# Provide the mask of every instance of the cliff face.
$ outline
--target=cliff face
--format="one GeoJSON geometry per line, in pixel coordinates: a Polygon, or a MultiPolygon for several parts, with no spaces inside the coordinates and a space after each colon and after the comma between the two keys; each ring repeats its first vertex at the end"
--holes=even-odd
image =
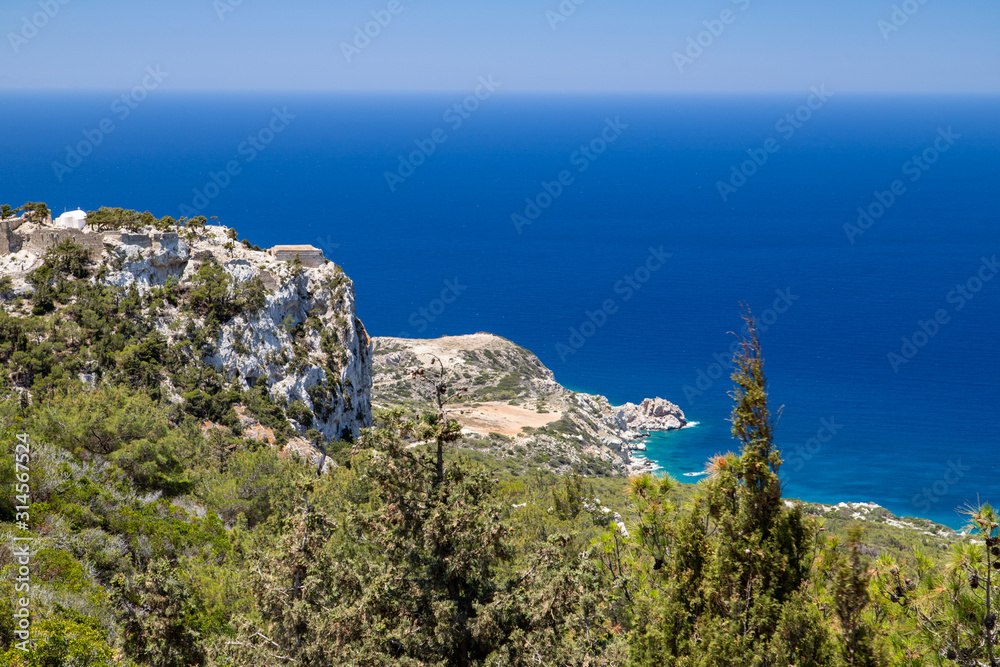
{"type": "MultiPolygon", "coordinates": [[[[237,316],[223,327],[217,353],[207,359],[218,369],[226,369],[248,387],[261,376],[267,379],[272,395],[287,401],[302,401],[316,415],[312,426],[328,437],[336,439],[346,430],[357,436],[359,427],[371,426],[372,347],[370,339],[356,313],[353,284],[341,274],[343,283],[338,285],[332,263],[328,268],[306,270],[267,297],[266,306],[255,313],[237,316]],[[337,350],[332,353],[323,338],[334,341],[337,350]],[[311,322],[297,334],[293,328],[311,322]],[[306,352],[295,357],[296,345],[306,352]],[[324,390],[329,392],[329,399],[319,394],[324,390]]],[[[286,278],[279,272],[279,280],[286,278]]]]}
{"type": "MultiPolygon", "coordinates": [[[[312,427],[333,440],[371,425],[372,342],[356,314],[354,284],[335,263],[321,260],[314,268],[276,259],[273,253],[231,242],[225,227],[207,227],[194,234],[163,233],[150,228],[131,233],[58,230],[42,224],[29,223],[16,231],[23,248],[0,258],[0,272],[14,279],[14,293],[30,296],[29,272],[43,264],[45,250],[67,239],[88,249],[96,268],[90,281],[138,293],[143,299],[168,290],[175,298],[162,301],[149,315],[152,325],[170,346],[187,346],[199,332],[207,334],[207,341],[191,354],[223,375],[232,386],[244,391],[264,383],[277,405],[288,406],[299,400],[310,414],[304,416],[301,409],[289,411],[289,420],[300,434],[312,427]],[[238,294],[254,293],[253,304],[226,309],[191,306],[200,289],[216,300],[234,300],[238,294]],[[227,294],[211,293],[216,288],[227,294]]],[[[181,402],[183,391],[166,376],[162,383],[172,401],[181,402]]]]}
{"type": "MultiPolygon", "coordinates": [[[[263,379],[278,403],[300,401],[314,414],[311,426],[333,440],[347,433],[357,436],[360,428],[371,425],[371,340],[357,316],[353,282],[332,261],[315,268],[295,267],[290,263],[276,260],[270,253],[240,247],[226,249],[224,228],[210,228],[201,239],[193,241],[173,237],[148,248],[115,239],[106,242],[106,259],[113,268],[104,280],[120,286],[135,285],[140,292],[176,279],[182,288],[196,283],[198,270],[207,262],[217,262],[231,278],[234,290],[257,279],[265,288],[264,305],[258,309],[239,312],[222,326],[211,353],[204,360],[246,390],[263,379]]],[[[177,338],[177,311],[165,313],[158,323],[158,330],[169,339],[177,338]]],[[[292,421],[302,433],[306,424],[292,421]]]]}

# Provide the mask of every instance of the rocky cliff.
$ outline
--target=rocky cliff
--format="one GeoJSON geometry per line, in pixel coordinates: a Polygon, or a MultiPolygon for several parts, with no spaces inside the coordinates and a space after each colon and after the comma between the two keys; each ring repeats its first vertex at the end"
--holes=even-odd
{"type": "MultiPolygon", "coordinates": [[[[278,261],[271,252],[233,241],[235,234],[225,227],[213,226],[168,232],[151,227],[124,233],[52,229],[43,223],[28,223],[17,230],[19,250],[0,257],[0,275],[12,277],[12,294],[25,296],[21,314],[28,315],[38,279],[30,272],[40,268],[59,242],[69,242],[89,253],[90,269],[87,280],[124,296],[134,293],[139,301],[156,304],[140,314],[165,341],[167,348],[216,370],[236,390],[265,387],[276,405],[286,408],[289,420],[299,435],[314,428],[329,440],[356,434],[371,423],[371,340],[356,315],[354,284],[332,260],[311,269],[296,262],[278,261]]],[[[159,378],[170,400],[181,404],[186,387],[178,386],[177,372],[159,378]]],[[[89,382],[106,369],[93,366],[94,373],[80,375],[89,382]]],[[[17,315],[18,302],[5,309],[17,315]]],[[[74,308],[73,302],[56,306],[74,308]]]]}

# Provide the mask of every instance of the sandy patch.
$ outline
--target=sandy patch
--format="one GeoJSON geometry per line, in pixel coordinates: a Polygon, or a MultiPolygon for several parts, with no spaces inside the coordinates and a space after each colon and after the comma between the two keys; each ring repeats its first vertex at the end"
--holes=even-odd
{"type": "Polygon", "coordinates": [[[444,363],[446,368],[453,368],[467,364],[465,358],[460,355],[460,351],[472,351],[496,349],[500,349],[507,345],[511,345],[508,341],[492,334],[483,333],[456,336],[447,336],[436,339],[422,339],[416,340],[387,338],[382,338],[389,346],[398,341],[414,354],[423,365],[429,365],[433,358],[437,357],[444,363]]]}
{"type": "Polygon", "coordinates": [[[540,428],[563,417],[563,412],[553,411],[541,414],[535,411],[502,403],[485,403],[476,408],[464,408],[451,414],[463,427],[478,433],[487,434],[491,432],[506,435],[516,435],[522,433],[522,427],[540,428]]]}

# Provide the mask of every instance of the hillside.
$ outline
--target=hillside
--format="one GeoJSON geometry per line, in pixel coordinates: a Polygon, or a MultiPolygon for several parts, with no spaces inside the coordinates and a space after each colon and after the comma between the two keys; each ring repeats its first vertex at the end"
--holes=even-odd
{"type": "MultiPolygon", "coordinates": [[[[69,230],[23,219],[1,225],[8,252],[0,255],[0,361],[0,430],[9,455],[0,459],[0,482],[15,491],[0,500],[0,665],[170,666],[345,665],[585,665],[682,664],[674,658],[702,655],[699,664],[762,665],[920,664],[898,656],[958,655],[985,614],[976,600],[942,596],[943,585],[966,596],[997,567],[998,537],[982,542],[919,519],[901,519],[873,504],[814,505],[781,498],[780,453],[771,447],[763,373],[748,373],[733,416],[744,447],[708,463],[711,473],[694,485],[640,473],[649,466],[636,452],[646,431],[685,427],[682,410],[660,397],[613,407],[605,397],[566,390],[533,353],[487,332],[429,340],[369,337],[355,313],[353,284],[336,265],[308,246],[257,248],[228,228],[104,208],[88,217],[94,228],[69,230]],[[936,627],[962,627],[962,635],[930,634],[907,614],[916,607],[936,627]],[[434,410],[438,390],[448,397],[444,418],[434,410]],[[963,604],[964,616],[953,622],[951,604],[963,604]],[[757,634],[740,635],[746,623],[757,623],[757,634]],[[860,663],[849,645],[868,652],[860,663]]],[[[760,366],[759,348],[750,347],[743,367],[760,366]]]]}
{"type": "Polygon", "coordinates": [[[483,332],[471,335],[449,336],[432,340],[391,338],[374,338],[372,399],[375,407],[401,407],[415,413],[426,408],[432,400],[432,383],[413,373],[439,359],[447,372],[451,388],[461,391],[461,400],[452,405],[451,415],[463,426],[467,446],[485,451],[517,467],[537,467],[561,473],[578,472],[591,475],[633,473],[650,468],[648,461],[634,451],[644,449],[643,438],[651,429],[679,429],[687,423],[680,408],[662,399],[614,407],[605,396],[573,392],[556,383],[553,374],[533,353],[504,338],[483,332]]]}

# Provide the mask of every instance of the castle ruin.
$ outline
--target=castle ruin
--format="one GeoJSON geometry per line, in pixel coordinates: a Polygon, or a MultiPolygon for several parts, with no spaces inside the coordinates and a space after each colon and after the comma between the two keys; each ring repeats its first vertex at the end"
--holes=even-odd
{"type": "MultiPolygon", "coordinates": [[[[68,239],[90,251],[92,256],[100,256],[106,246],[126,245],[155,250],[176,250],[180,241],[178,233],[173,232],[133,233],[118,231],[96,231],[66,227],[58,227],[47,224],[24,224],[29,221],[22,217],[0,221],[0,257],[25,250],[39,255],[68,239]]],[[[311,268],[321,267],[328,261],[321,250],[311,245],[276,245],[269,252],[277,261],[290,262],[297,256],[304,267],[311,268]]]]}
{"type": "Polygon", "coordinates": [[[326,260],[321,250],[310,245],[277,245],[272,248],[272,253],[276,260],[289,262],[294,260],[297,254],[302,265],[309,268],[317,268],[323,266],[326,260]]]}

